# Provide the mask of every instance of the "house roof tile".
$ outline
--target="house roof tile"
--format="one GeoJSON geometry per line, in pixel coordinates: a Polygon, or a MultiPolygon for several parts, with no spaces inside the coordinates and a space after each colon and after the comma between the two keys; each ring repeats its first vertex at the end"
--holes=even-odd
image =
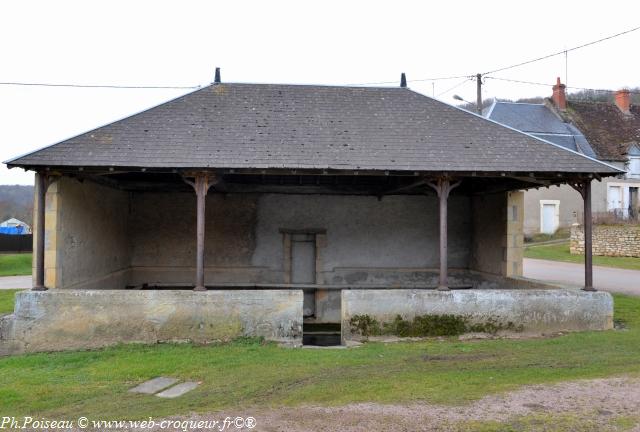
{"type": "Polygon", "coordinates": [[[611,103],[597,102],[581,102],[569,101],[566,115],[585,135],[600,159],[612,161],[625,161],[630,147],[634,144],[640,143],[640,106],[631,105],[629,114],[622,113],[617,106],[611,103]]]}

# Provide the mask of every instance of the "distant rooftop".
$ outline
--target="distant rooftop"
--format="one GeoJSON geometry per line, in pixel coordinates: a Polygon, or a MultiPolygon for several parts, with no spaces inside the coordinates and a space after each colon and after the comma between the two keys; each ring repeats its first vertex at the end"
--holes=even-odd
{"type": "Polygon", "coordinates": [[[590,157],[596,157],[596,154],[585,136],[572,124],[564,121],[545,104],[506,102],[495,101],[493,105],[484,111],[484,115],[488,118],[537,137],[554,143],[566,148],[583,154],[590,157]]]}
{"type": "Polygon", "coordinates": [[[614,103],[596,102],[577,102],[569,101],[566,113],[567,117],[583,132],[598,155],[599,159],[613,161],[625,161],[631,146],[640,144],[640,106],[630,105],[628,113],[623,113],[614,103]]]}

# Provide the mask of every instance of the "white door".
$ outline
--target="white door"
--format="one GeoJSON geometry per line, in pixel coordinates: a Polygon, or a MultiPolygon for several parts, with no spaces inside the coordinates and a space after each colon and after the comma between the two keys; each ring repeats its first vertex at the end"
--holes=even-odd
{"type": "Polygon", "coordinates": [[[556,214],[556,208],[555,204],[543,204],[542,215],[543,220],[542,223],[542,232],[546,234],[554,234],[557,228],[556,223],[555,212],[556,214]]]}
{"type": "Polygon", "coordinates": [[[607,207],[610,212],[617,209],[622,209],[622,188],[619,186],[609,186],[608,190],[607,199],[607,207]]]}

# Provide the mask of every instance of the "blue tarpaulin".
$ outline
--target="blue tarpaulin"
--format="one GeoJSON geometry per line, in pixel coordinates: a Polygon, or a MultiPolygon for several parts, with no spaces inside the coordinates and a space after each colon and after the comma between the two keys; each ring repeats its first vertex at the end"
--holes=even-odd
{"type": "Polygon", "coordinates": [[[26,227],[22,226],[18,226],[14,227],[0,227],[0,234],[19,235],[28,234],[26,231],[26,227]]]}

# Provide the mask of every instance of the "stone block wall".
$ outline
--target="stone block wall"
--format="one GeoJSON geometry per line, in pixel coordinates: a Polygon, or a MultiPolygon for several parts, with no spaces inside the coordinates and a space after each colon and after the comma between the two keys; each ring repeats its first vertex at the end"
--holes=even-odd
{"type": "Polygon", "coordinates": [[[359,339],[359,335],[354,333],[350,323],[351,318],[357,315],[366,315],[380,323],[390,323],[398,315],[407,320],[423,315],[453,315],[468,318],[471,322],[479,324],[493,320],[502,323],[511,322],[520,329],[523,334],[531,335],[546,334],[565,331],[606,330],[613,328],[613,299],[608,292],[587,292],[569,289],[512,289],[456,290],[447,291],[402,289],[390,290],[353,289],[342,291],[342,340],[359,339]]]}
{"type": "Polygon", "coordinates": [[[524,235],[523,231],[524,215],[524,193],[519,191],[476,196],[472,197],[472,214],[471,218],[472,232],[471,255],[469,265],[469,269],[490,274],[513,277],[522,276],[522,270],[524,235]]]}
{"type": "MultiPolygon", "coordinates": [[[[597,225],[593,227],[593,243],[592,250],[594,255],[609,256],[617,256],[640,257],[640,226],[628,225],[597,225]]],[[[582,226],[577,224],[572,226],[570,240],[570,252],[573,254],[584,254],[584,231],[582,226]]]]}
{"type": "Polygon", "coordinates": [[[121,343],[147,343],[188,341],[205,344],[211,342],[231,340],[240,336],[259,337],[292,345],[300,345],[302,333],[302,290],[220,290],[201,292],[187,290],[53,290],[41,292],[27,291],[17,293],[15,313],[0,320],[0,355],[45,351],[54,351],[96,348],[121,343]]]}
{"type": "MultiPolygon", "coordinates": [[[[58,240],[60,236],[59,221],[59,185],[57,180],[48,186],[45,202],[45,286],[50,287],[56,287],[60,285],[60,275],[58,271],[58,240]]],[[[38,224],[36,216],[38,209],[38,202],[37,197],[39,193],[38,186],[38,182],[36,182],[34,193],[33,220],[32,228],[33,230],[33,249],[35,253],[38,237],[38,224]]],[[[32,262],[32,279],[35,286],[36,264],[35,257],[32,262]]]]}

